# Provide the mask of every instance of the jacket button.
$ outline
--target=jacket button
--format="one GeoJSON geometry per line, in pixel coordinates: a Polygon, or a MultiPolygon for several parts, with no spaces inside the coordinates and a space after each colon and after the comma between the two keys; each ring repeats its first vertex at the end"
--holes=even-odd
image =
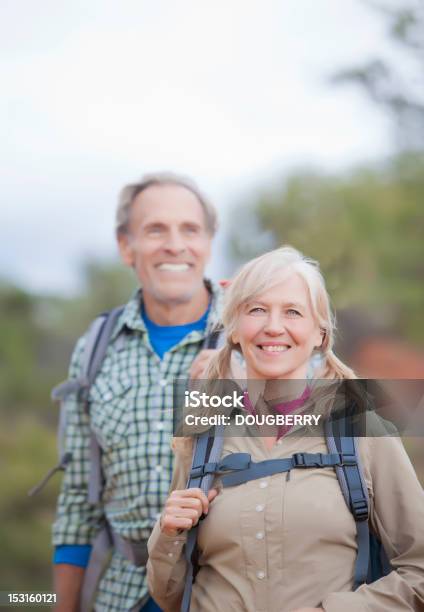
{"type": "Polygon", "coordinates": [[[260,580],[264,579],[265,577],[265,572],[261,571],[258,571],[256,574],[257,578],[260,580]]]}

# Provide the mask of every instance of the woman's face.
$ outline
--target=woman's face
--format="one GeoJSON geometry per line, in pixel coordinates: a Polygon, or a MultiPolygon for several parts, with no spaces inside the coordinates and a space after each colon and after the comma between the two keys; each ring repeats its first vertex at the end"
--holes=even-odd
{"type": "Polygon", "coordinates": [[[246,371],[249,379],[306,379],[309,359],[315,347],[322,346],[322,333],[313,315],[307,288],[303,279],[296,273],[291,273],[285,280],[258,296],[243,307],[232,336],[233,342],[240,344],[246,364],[246,371]]]}

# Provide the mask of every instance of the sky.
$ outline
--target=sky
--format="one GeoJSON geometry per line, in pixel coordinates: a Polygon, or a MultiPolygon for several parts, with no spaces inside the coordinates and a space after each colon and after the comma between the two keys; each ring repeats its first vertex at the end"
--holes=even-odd
{"type": "Polygon", "coordinates": [[[226,244],[231,230],[231,208],[250,199],[251,194],[294,169],[310,165],[332,173],[387,155],[391,146],[388,122],[355,87],[333,87],[328,79],[337,69],[359,64],[387,48],[383,20],[360,0],[177,0],[41,0],[17,0],[0,4],[0,67],[3,94],[0,103],[0,226],[1,230],[0,275],[32,291],[71,294],[78,290],[80,265],[86,257],[115,257],[114,213],[120,188],[148,171],[171,170],[192,176],[217,206],[222,223],[209,273],[215,278],[225,276],[229,268],[226,244]]]}

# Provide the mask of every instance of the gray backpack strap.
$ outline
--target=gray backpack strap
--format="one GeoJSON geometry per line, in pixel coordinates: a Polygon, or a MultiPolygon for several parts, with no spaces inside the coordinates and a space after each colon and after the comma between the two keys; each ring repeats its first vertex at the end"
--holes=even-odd
{"type": "Polygon", "coordinates": [[[86,339],[83,356],[80,376],[76,379],[69,379],[55,387],[52,391],[51,396],[54,401],[60,401],[60,409],[57,434],[57,444],[59,457],[59,461],[64,454],[65,446],[66,410],[64,401],[68,395],[75,393],[86,401],[89,389],[88,374],[92,356],[100,333],[105,320],[105,315],[99,315],[90,326],[86,334],[86,339]]]}
{"type": "MultiPolygon", "coordinates": [[[[195,442],[191,470],[198,470],[198,476],[190,477],[187,484],[187,488],[196,487],[200,487],[207,496],[210,489],[214,478],[214,474],[202,475],[202,468],[207,461],[214,462],[218,462],[222,452],[224,426],[221,425],[199,436],[195,442]]],[[[192,586],[194,579],[193,555],[195,550],[197,540],[198,524],[188,532],[187,541],[185,547],[185,556],[187,563],[187,570],[182,603],[181,608],[181,612],[188,612],[190,609],[190,605],[192,586]]]]}
{"type": "MultiPolygon", "coordinates": [[[[86,342],[82,370],[82,375],[87,384],[79,396],[85,403],[85,410],[89,414],[89,390],[99,371],[106,354],[112,333],[119,317],[123,310],[122,306],[114,309],[108,313],[99,316],[92,324],[89,330],[86,342]]],[[[86,567],[80,599],[80,612],[88,612],[92,611],[99,581],[108,563],[111,554],[112,544],[112,536],[107,523],[97,535],[93,543],[88,566],[86,567]]],[[[95,504],[100,503],[103,486],[103,477],[101,463],[101,447],[93,431],[91,429],[90,442],[90,471],[88,487],[88,503],[95,504]]]]}
{"type": "Polygon", "coordinates": [[[72,459],[72,453],[65,453],[59,461],[57,465],[50,469],[40,482],[31,488],[28,492],[28,496],[33,496],[42,490],[47,483],[54,474],[59,471],[64,471],[72,459]]]}
{"type": "MultiPolygon", "coordinates": [[[[113,547],[117,550],[130,561],[133,565],[140,566],[145,566],[148,558],[147,547],[147,539],[140,542],[130,542],[112,532],[107,523],[97,535],[93,543],[89,563],[85,571],[83,583],[80,598],[80,603],[79,612],[93,612],[98,585],[104,572],[107,568],[111,557],[113,547]]],[[[139,612],[140,608],[145,604],[149,596],[147,595],[141,599],[131,608],[130,612],[139,612]]]]}
{"type": "MultiPolygon", "coordinates": [[[[81,370],[81,379],[83,383],[79,392],[79,399],[87,402],[90,386],[93,382],[98,370],[95,370],[92,366],[104,330],[108,314],[105,313],[98,316],[91,324],[87,333],[81,370]]],[[[104,347],[102,358],[103,360],[106,350],[104,347]]]]}
{"type": "MultiPolygon", "coordinates": [[[[100,316],[93,322],[86,345],[86,350],[84,358],[83,373],[83,378],[87,381],[86,392],[87,397],[90,387],[93,383],[100,369],[108,348],[111,336],[118,320],[124,308],[122,305],[113,309],[109,312],[100,316]]],[[[84,397],[85,401],[89,398],[84,397]]]]}
{"type": "MultiPolygon", "coordinates": [[[[123,310],[122,306],[114,309],[105,315],[100,315],[93,323],[90,329],[87,339],[83,365],[83,377],[87,382],[82,399],[85,401],[85,407],[87,412],[89,412],[89,407],[88,396],[90,387],[93,383],[99,371],[106,354],[111,335],[115,327],[117,321],[123,310]]],[[[100,501],[103,484],[103,479],[101,467],[101,448],[97,439],[93,431],[91,431],[90,446],[90,470],[88,494],[88,500],[90,504],[96,504],[100,501]]]]}
{"type": "Polygon", "coordinates": [[[92,612],[95,598],[98,584],[109,560],[111,552],[111,538],[109,530],[106,525],[97,535],[93,543],[88,566],[85,570],[83,582],[80,597],[80,612],[92,612]]]}

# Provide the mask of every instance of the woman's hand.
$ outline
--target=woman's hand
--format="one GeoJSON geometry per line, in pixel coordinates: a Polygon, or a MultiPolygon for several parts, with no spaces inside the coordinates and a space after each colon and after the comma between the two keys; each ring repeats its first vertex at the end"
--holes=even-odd
{"type": "Polygon", "coordinates": [[[173,491],[167,499],[160,521],[161,531],[165,534],[171,536],[176,536],[180,530],[188,530],[197,524],[202,514],[208,514],[210,502],[215,498],[218,492],[216,489],[211,489],[207,495],[199,488],[189,488],[189,489],[173,491]]]}

